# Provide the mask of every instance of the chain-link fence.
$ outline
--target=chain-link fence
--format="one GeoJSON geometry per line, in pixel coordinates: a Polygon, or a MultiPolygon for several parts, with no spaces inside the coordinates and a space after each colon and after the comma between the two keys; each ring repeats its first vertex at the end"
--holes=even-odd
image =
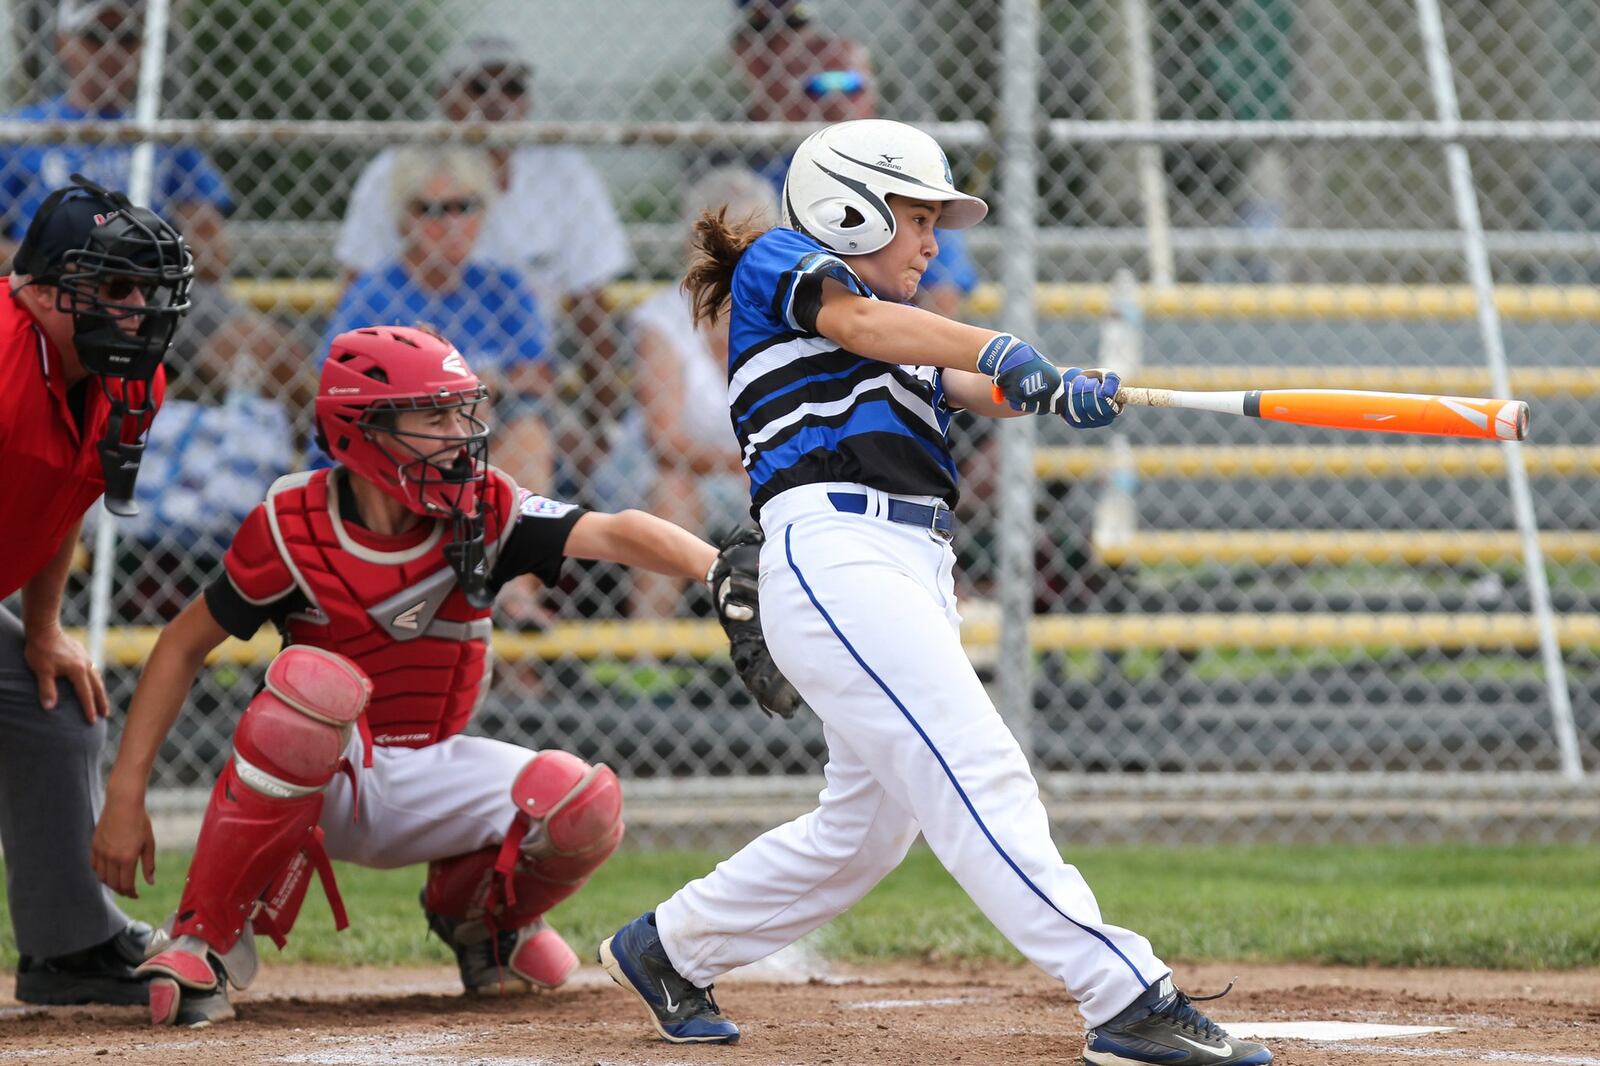
{"type": "MultiPolygon", "coordinates": [[[[920,299],[931,308],[993,325],[1035,318],[1034,340],[1064,364],[1115,366],[1139,384],[1232,389],[1288,384],[1489,395],[1493,385],[1444,154],[1452,138],[1467,145],[1515,394],[1534,403],[1533,441],[1522,446],[1556,620],[1544,649],[1503,449],[1493,445],[1330,433],[1180,412],[1133,411],[1102,434],[1038,426],[1033,523],[1020,538],[1030,588],[1019,591],[1002,559],[1001,432],[957,420],[963,475],[961,578],[972,658],[1006,681],[996,648],[1033,611],[1031,671],[1005,707],[1058,795],[1115,794],[1103,810],[1149,812],[1182,790],[1224,796],[1216,821],[1315,835],[1359,830],[1358,797],[1448,787],[1440,812],[1498,796],[1516,826],[1547,818],[1589,834],[1600,821],[1545,789],[1573,759],[1600,766],[1599,374],[1594,371],[1600,291],[1600,15],[1588,0],[1474,0],[1444,4],[1444,36],[1464,125],[1442,122],[1414,0],[1079,0],[1031,5],[950,0],[643,0],[458,3],[454,0],[173,0],[157,123],[131,124],[152,2],[12,0],[0,212],[12,242],[43,192],[76,171],[126,187],[139,137],[153,141],[152,202],[184,227],[198,253],[196,305],[167,364],[172,386],[139,483],[145,518],[122,526],[112,568],[107,667],[115,706],[125,706],[156,628],[212,579],[236,524],[276,475],[317,461],[307,404],[329,335],[368,321],[430,322],[450,335],[495,390],[493,460],[525,486],[608,510],[639,506],[711,535],[742,519],[743,480],[722,402],[726,337],[692,328],[679,292],[689,210],[725,203],[771,211],[788,153],[812,122],[878,115],[922,123],[946,143],[958,182],[997,205],[995,221],[950,235],[920,299]],[[1265,790],[1332,789],[1327,816],[1255,820],[1265,790]],[[1549,681],[1556,650],[1574,723],[1564,738],[1549,681]]],[[[607,761],[656,801],[803,793],[825,757],[817,721],[768,721],[740,691],[701,593],[598,565],[569,564],[558,587],[513,582],[497,604],[500,664],[477,731],[607,761]]],[[[207,785],[275,643],[264,636],[207,669],[156,773],[162,789],[207,785]]],[[[1089,835],[1154,834],[1167,822],[1131,813],[1089,835]]],[[[70,620],[88,618],[86,572],[70,620]]],[[[1439,824],[1409,802],[1395,818],[1439,824]]],[[[1489,814],[1463,831],[1494,836],[1489,814]]]]}

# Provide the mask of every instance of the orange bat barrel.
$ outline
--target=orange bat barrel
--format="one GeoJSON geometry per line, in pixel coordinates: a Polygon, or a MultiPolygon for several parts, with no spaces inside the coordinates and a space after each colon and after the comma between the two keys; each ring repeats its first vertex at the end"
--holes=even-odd
{"type": "Polygon", "coordinates": [[[1357,431],[1371,431],[1519,441],[1527,436],[1529,413],[1524,401],[1347,390],[1288,389],[1280,390],[1251,390],[1244,393],[1243,414],[1280,422],[1357,431]]]}

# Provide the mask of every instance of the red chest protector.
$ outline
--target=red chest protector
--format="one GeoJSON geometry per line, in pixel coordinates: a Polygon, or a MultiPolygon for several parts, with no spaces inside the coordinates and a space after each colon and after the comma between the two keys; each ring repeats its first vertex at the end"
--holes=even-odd
{"type": "MultiPolygon", "coordinates": [[[[269,491],[266,501],[239,531],[226,561],[230,579],[248,598],[263,601],[262,591],[287,578],[292,583],[278,594],[297,588],[310,600],[311,609],[288,616],[289,642],[315,646],[349,657],[373,680],[374,691],[360,726],[375,745],[422,747],[462,731],[482,702],[489,683],[492,652],[490,610],[474,608],[466,600],[443,554],[450,523],[436,520],[412,536],[382,537],[343,521],[332,476],[349,477],[342,471],[319,470],[280,478],[269,491]],[[258,543],[267,533],[271,544],[258,543]]],[[[488,565],[492,567],[511,527],[519,491],[506,475],[492,468],[485,489],[485,547],[488,565]]]]}

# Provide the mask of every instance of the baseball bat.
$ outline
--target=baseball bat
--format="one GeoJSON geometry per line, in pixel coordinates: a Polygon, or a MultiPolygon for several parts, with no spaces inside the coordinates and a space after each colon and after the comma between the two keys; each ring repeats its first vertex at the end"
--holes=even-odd
{"type": "MultiPolygon", "coordinates": [[[[1123,386],[1116,392],[1115,401],[1121,405],[1188,409],[1260,418],[1278,422],[1355,431],[1421,434],[1465,438],[1519,441],[1527,438],[1529,407],[1525,401],[1335,389],[1288,389],[1224,391],[1188,391],[1123,386]]],[[[996,404],[1005,403],[998,387],[994,391],[996,404]]]]}

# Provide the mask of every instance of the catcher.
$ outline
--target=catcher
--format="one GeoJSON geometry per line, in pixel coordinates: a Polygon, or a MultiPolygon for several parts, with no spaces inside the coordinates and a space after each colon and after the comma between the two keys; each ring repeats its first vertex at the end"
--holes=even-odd
{"type": "Polygon", "coordinates": [[[722,553],[683,529],[642,512],[594,513],[520,489],[487,462],[488,429],[474,412],[487,392],[452,345],[429,331],[382,325],[336,336],[323,368],[315,412],[319,441],[339,466],[280,478],[234,536],[220,577],[163,630],[133,696],[91,853],[96,874],[113,890],[134,896],[136,869],[153,884],[156,846],[144,804],[148,774],[206,655],[229,635],[247,639],[270,620],[286,642],[235,728],[233,754],[212,791],[181,901],[145,962],[153,1024],[201,1025],[233,1017],[227,987],[247,988],[256,972],[255,934],[284,943],[315,871],[341,930],[347,923],[329,859],[386,868],[429,863],[422,899],[428,926],[453,948],[467,992],[561,985],[578,959],[543,915],[579,888],[616,848],[623,835],[621,790],[614,772],[569,754],[462,735],[490,681],[490,605],[500,585],[523,573],[554,582],[565,557],[607,560],[683,578],[707,576],[741,671],[767,710],[792,715],[798,700],[766,655],[756,611],[754,550],[746,538],[722,553]]]}

